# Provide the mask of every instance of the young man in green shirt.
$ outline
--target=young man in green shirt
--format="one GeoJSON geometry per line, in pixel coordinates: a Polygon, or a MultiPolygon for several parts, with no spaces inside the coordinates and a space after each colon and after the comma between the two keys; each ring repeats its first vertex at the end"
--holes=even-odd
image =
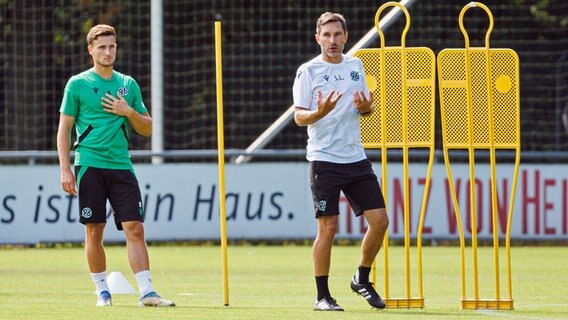
{"type": "Polygon", "coordinates": [[[150,136],[152,128],[152,120],[142,100],[140,88],[133,78],[113,70],[117,48],[115,28],[107,25],[98,25],[93,27],[87,35],[88,51],[93,60],[94,67],[70,78],[66,86],[60,110],[60,120],[57,137],[57,145],[60,165],[62,189],[66,192],[79,197],[80,220],[85,226],[85,250],[88,264],[98,295],[97,306],[112,306],[111,294],[106,279],[106,258],[103,242],[103,236],[106,223],[106,201],[110,202],[116,227],[125,232],[129,262],[139,287],[141,306],[175,306],[174,302],[163,299],[153,289],[150,275],[148,253],[144,233],[142,203],[140,191],[128,151],[129,127],[143,136],[150,136]],[[74,144],[75,149],[74,174],[71,168],[69,152],[71,148],[70,138],[73,125],[76,130],[77,140],[74,144]]]}

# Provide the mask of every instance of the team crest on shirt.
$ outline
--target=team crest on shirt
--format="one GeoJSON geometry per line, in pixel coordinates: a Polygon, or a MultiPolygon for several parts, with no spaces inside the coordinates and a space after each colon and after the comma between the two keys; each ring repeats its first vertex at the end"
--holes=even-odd
{"type": "Polygon", "coordinates": [[[118,89],[118,93],[122,94],[120,95],[122,96],[126,96],[128,93],[128,89],[125,87],[121,87],[118,89]]]}
{"type": "Polygon", "coordinates": [[[351,76],[351,80],[354,81],[358,81],[360,79],[359,74],[359,73],[355,71],[351,71],[350,76],[351,76]]]}

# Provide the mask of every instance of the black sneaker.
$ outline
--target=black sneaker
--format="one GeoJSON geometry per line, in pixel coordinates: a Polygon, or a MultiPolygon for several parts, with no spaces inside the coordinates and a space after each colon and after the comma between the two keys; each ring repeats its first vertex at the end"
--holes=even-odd
{"type": "Polygon", "coordinates": [[[319,300],[316,299],[314,306],[314,311],[344,311],[344,309],[338,305],[335,299],[331,297],[325,297],[319,300]]]}
{"type": "Polygon", "coordinates": [[[350,286],[354,293],[363,296],[372,307],[382,309],[386,306],[384,302],[376,291],[371,282],[366,283],[362,284],[357,283],[354,276],[351,282],[350,286]]]}

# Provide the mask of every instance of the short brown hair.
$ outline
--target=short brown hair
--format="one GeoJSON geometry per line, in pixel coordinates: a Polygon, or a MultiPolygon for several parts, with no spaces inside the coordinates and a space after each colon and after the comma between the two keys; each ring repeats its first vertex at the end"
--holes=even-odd
{"type": "Polygon", "coordinates": [[[107,36],[111,35],[115,37],[116,39],[116,34],[115,30],[112,26],[104,24],[100,24],[91,28],[88,34],[87,35],[87,39],[88,45],[92,45],[93,41],[97,39],[100,36],[107,36]]]}
{"type": "Polygon", "coordinates": [[[339,13],[325,12],[318,19],[316,25],[316,33],[319,34],[322,26],[330,22],[334,22],[339,21],[341,24],[344,32],[347,32],[346,22],[344,17],[340,14],[339,13]]]}

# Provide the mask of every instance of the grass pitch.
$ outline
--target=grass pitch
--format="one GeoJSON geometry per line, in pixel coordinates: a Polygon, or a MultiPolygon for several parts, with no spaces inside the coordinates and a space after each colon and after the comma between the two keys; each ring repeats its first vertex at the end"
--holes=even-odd
{"type": "MultiPolygon", "coordinates": [[[[515,311],[460,310],[460,284],[459,247],[424,247],[423,253],[425,309],[371,310],[363,299],[349,291],[349,281],[358,263],[359,247],[354,245],[335,246],[332,253],[332,267],[330,279],[330,291],[346,311],[332,313],[311,311],[315,295],[315,286],[312,274],[311,247],[306,245],[264,246],[229,246],[229,284],[230,306],[223,306],[223,291],[221,279],[221,249],[217,246],[160,245],[149,247],[154,287],[161,295],[176,302],[176,308],[143,308],[137,306],[138,297],[134,294],[113,296],[114,307],[105,308],[95,307],[94,287],[89,276],[82,248],[0,248],[0,319],[74,319],[320,319],[540,319],[568,319],[568,247],[512,247],[513,293],[515,311]]],[[[390,246],[391,297],[404,296],[404,278],[402,263],[403,247],[390,246]]],[[[483,298],[494,298],[492,262],[492,248],[480,248],[480,293],[483,298]]],[[[125,246],[107,246],[108,272],[121,271],[136,289],[136,283],[128,265],[125,246]]],[[[382,256],[380,252],[378,262],[378,292],[383,295],[382,256]]],[[[501,273],[501,296],[506,296],[506,275],[501,273]]],[[[473,287],[468,277],[468,294],[473,287]]],[[[417,288],[413,279],[412,290],[414,295],[417,288]]],[[[414,267],[412,277],[416,275],[414,267]]]]}

